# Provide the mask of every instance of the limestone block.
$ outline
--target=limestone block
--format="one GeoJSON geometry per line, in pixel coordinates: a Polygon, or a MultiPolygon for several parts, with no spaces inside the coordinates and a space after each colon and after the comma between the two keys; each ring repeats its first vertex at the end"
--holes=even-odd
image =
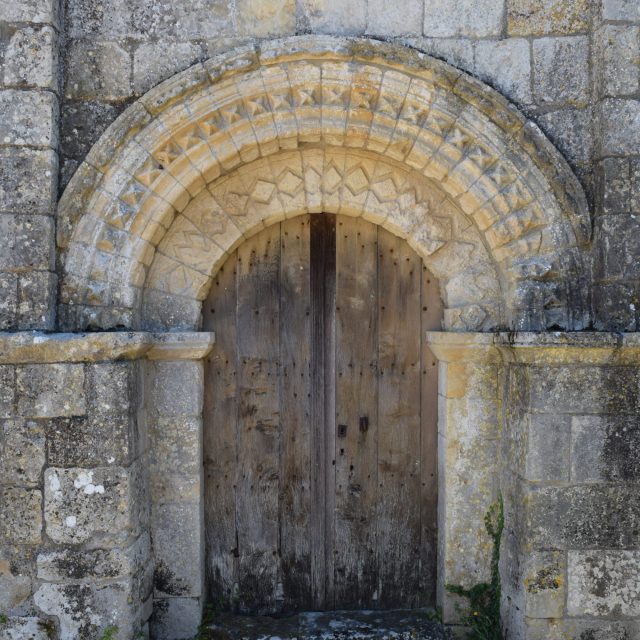
{"type": "Polygon", "coordinates": [[[142,94],[169,77],[195,63],[204,55],[200,45],[189,42],[169,42],[163,41],[159,43],[143,43],[136,48],[133,59],[133,85],[135,94],[142,94]]]}
{"type": "Polygon", "coordinates": [[[503,1],[489,0],[460,0],[453,7],[449,0],[429,0],[425,5],[424,35],[428,37],[454,37],[458,36],[473,37],[483,37],[498,36],[502,35],[505,8],[503,1]]]}
{"type": "MultiPolygon", "coordinates": [[[[57,275],[48,271],[31,271],[19,274],[18,285],[17,328],[21,330],[50,330],[54,328],[55,316],[55,305],[57,289],[57,275]]],[[[48,237],[42,237],[43,244],[48,243],[48,237]]]]}
{"type": "Polygon", "coordinates": [[[529,370],[531,401],[531,405],[534,411],[548,413],[636,413],[640,408],[640,401],[638,394],[639,371],[634,368],[597,367],[593,366],[557,367],[532,366],[529,370]]]}
{"type": "Polygon", "coordinates": [[[154,578],[154,597],[173,596],[201,596],[203,582],[201,559],[201,514],[199,501],[185,503],[158,505],[154,504],[151,525],[155,563],[154,578]]]}
{"type": "Polygon", "coordinates": [[[599,481],[622,482],[637,482],[640,478],[640,428],[635,417],[627,416],[574,416],[572,420],[571,469],[571,477],[574,482],[595,482],[599,481]]]}
{"type": "Polygon", "coordinates": [[[472,73],[474,69],[474,46],[471,40],[463,38],[410,38],[402,39],[401,42],[425,52],[430,55],[443,60],[451,65],[472,73]]]}
{"type": "Polygon", "coordinates": [[[0,440],[4,443],[0,453],[0,482],[13,485],[34,486],[39,484],[42,471],[45,461],[45,441],[44,430],[41,423],[32,420],[13,419],[0,421],[0,440]]]}
{"type": "Polygon", "coordinates": [[[0,418],[7,418],[15,415],[15,367],[8,365],[0,365],[0,418]]]}
{"type": "Polygon", "coordinates": [[[589,41],[587,36],[569,36],[560,38],[550,37],[540,38],[533,41],[533,88],[535,101],[541,104],[569,104],[585,107],[589,101],[589,71],[588,67],[589,41]]]}
{"type": "Polygon", "coordinates": [[[130,54],[118,44],[111,42],[73,41],[70,45],[67,52],[66,67],[65,97],[69,99],[94,99],[108,101],[118,101],[129,97],[132,93],[131,87],[130,70],[131,65],[130,54]]]}
{"type": "Polygon", "coordinates": [[[102,580],[131,577],[141,573],[149,561],[150,553],[150,539],[148,534],[144,534],[130,546],[125,548],[85,550],[73,548],[51,551],[42,551],[37,557],[37,577],[41,580],[51,582],[57,582],[81,580],[102,580]]]}
{"type": "Polygon", "coordinates": [[[566,594],[567,576],[565,553],[544,551],[529,553],[524,562],[525,615],[532,618],[563,618],[566,594]]]}
{"type": "Polygon", "coordinates": [[[507,35],[531,36],[550,35],[567,35],[587,32],[589,28],[589,0],[507,0],[507,35]]]}
{"type": "Polygon", "coordinates": [[[634,485],[616,485],[586,484],[572,487],[544,487],[532,489],[525,498],[528,503],[525,536],[534,549],[608,549],[637,547],[640,542],[640,496],[634,485]]]}
{"type": "Polygon", "coordinates": [[[296,25],[296,9],[294,0],[236,0],[236,17],[238,32],[242,36],[265,37],[281,36],[295,33],[296,25]]]}
{"type": "Polygon", "coordinates": [[[152,637],[156,640],[191,640],[197,632],[202,614],[202,602],[197,598],[170,597],[154,600],[153,614],[150,620],[150,629],[152,637]]]}
{"type": "Polygon", "coordinates": [[[522,38],[510,38],[505,40],[493,41],[488,40],[478,41],[475,46],[476,55],[475,60],[475,74],[480,78],[495,87],[511,100],[521,104],[530,104],[532,100],[530,46],[528,41],[522,38]]]}
{"type": "Polygon", "coordinates": [[[565,640],[569,638],[583,640],[629,640],[637,637],[640,632],[640,624],[636,621],[612,622],[594,619],[577,619],[573,618],[553,619],[527,619],[525,632],[527,640],[565,640]]]}
{"type": "Polygon", "coordinates": [[[35,87],[57,91],[59,82],[58,73],[58,52],[56,32],[52,27],[46,26],[39,27],[23,26],[16,29],[9,39],[4,55],[4,84],[9,86],[28,87],[35,87]]]}
{"type": "Polygon", "coordinates": [[[86,404],[84,388],[85,375],[83,364],[49,364],[47,365],[27,365],[17,367],[16,376],[16,384],[18,391],[18,414],[25,417],[49,417],[82,415],[86,414],[86,404]]]}
{"type": "Polygon", "coordinates": [[[527,444],[525,476],[528,480],[536,482],[569,481],[571,433],[571,416],[559,414],[534,414],[530,416],[527,444]]]}
{"type": "Polygon", "coordinates": [[[201,413],[203,400],[203,371],[201,362],[177,361],[158,361],[147,365],[147,378],[150,382],[150,386],[146,401],[149,409],[163,416],[196,416],[201,413]]]}
{"type": "Polygon", "coordinates": [[[4,144],[38,146],[55,148],[57,144],[57,130],[58,106],[55,94],[45,91],[21,91],[10,89],[0,90],[0,110],[3,114],[0,124],[0,140],[4,144]]]}
{"type": "Polygon", "coordinates": [[[51,634],[48,626],[36,617],[25,617],[13,616],[8,618],[7,622],[0,625],[0,640],[50,640],[51,634]]]}
{"type": "Polygon", "coordinates": [[[18,275],[11,273],[0,273],[0,331],[8,331],[16,329],[16,316],[18,292],[18,275]]]}
{"type": "Polygon", "coordinates": [[[35,214],[51,214],[56,195],[57,156],[53,150],[38,150],[16,147],[1,147],[0,152],[0,209],[6,211],[12,211],[35,214]]]}
{"type": "Polygon", "coordinates": [[[595,284],[593,290],[594,328],[600,331],[604,330],[623,331],[636,331],[637,324],[640,307],[640,296],[634,285],[624,284],[595,284]]]}
{"type": "Polygon", "coordinates": [[[640,144],[640,101],[628,99],[612,99],[604,99],[600,105],[600,121],[602,134],[601,145],[601,151],[603,155],[614,155],[635,154],[640,144]]]}
{"type": "Polygon", "coordinates": [[[150,457],[150,465],[161,474],[161,469],[179,471],[185,474],[198,474],[202,465],[201,456],[201,441],[202,421],[200,417],[190,416],[163,417],[161,416],[149,423],[150,457]]]}
{"type": "Polygon", "coordinates": [[[313,32],[347,35],[364,34],[367,24],[367,0],[352,0],[348,3],[341,0],[302,0],[305,21],[313,32]]]}
{"type": "Polygon", "coordinates": [[[21,0],[19,1],[2,3],[0,7],[0,21],[9,22],[20,22],[57,24],[58,14],[57,16],[58,3],[53,0],[21,0]]]}
{"type": "Polygon", "coordinates": [[[640,85],[640,27],[604,24],[596,33],[596,45],[599,57],[601,56],[599,86],[599,92],[601,96],[622,96],[636,93],[640,85]]]}
{"type": "MultiPolygon", "coordinates": [[[[32,587],[32,582],[30,576],[23,576],[5,575],[0,572],[0,610],[3,612],[10,612],[21,604],[31,595],[32,587]]],[[[2,627],[0,624],[0,638],[2,638],[2,627]]]]}
{"type": "Polygon", "coordinates": [[[630,180],[631,184],[630,201],[630,211],[633,213],[640,213],[640,161],[635,158],[630,158],[630,180]]]}
{"type": "Polygon", "coordinates": [[[7,271],[15,271],[22,272],[33,269],[42,270],[47,270],[53,267],[54,245],[54,223],[51,218],[43,216],[33,216],[21,214],[0,214],[0,237],[10,239],[0,250],[0,269],[7,271]]]}
{"type": "Polygon", "coordinates": [[[92,417],[119,415],[127,415],[135,413],[136,408],[135,404],[136,364],[131,362],[116,362],[114,363],[104,363],[92,364],[87,367],[89,412],[92,417]]]}
{"type": "Polygon", "coordinates": [[[136,484],[137,477],[134,468],[127,469],[119,467],[88,469],[75,468],[65,469],[50,467],[45,472],[45,495],[44,508],[46,531],[51,539],[60,543],[88,543],[94,546],[112,547],[120,545],[132,535],[137,535],[140,529],[139,514],[142,487],[136,484]]]}
{"type": "Polygon", "coordinates": [[[5,488],[0,490],[0,503],[2,507],[2,517],[0,521],[0,537],[17,544],[39,544],[41,540],[42,520],[42,494],[40,490],[19,488],[5,488]]]}
{"type": "Polygon", "coordinates": [[[632,188],[629,162],[629,158],[606,158],[601,160],[598,166],[599,190],[602,197],[602,209],[603,213],[625,213],[630,211],[631,192],[632,188]]]}
{"type": "Polygon", "coordinates": [[[640,239],[637,234],[640,229],[640,221],[633,215],[624,214],[603,216],[597,219],[595,227],[595,237],[597,241],[597,247],[594,268],[596,277],[609,280],[623,279],[628,280],[637,279],[640,275],[640,266],[637,259],[640,251],[640,239]]]}
{"type": "Polygon", "coordinates": [[[640,22],[640,5],[634,0],[603,0],[602,5],[602,16],[604,20],[615,20],[640,22]]]}
{"type": "Polygon", "coordinates": [[[423,27],[423,7],[424,3],[420,0],[405,0],[400,3],[392,4],[384,0],[368,0],[368,6],[367,33],[389,36],[410,35],[421,35],[423,27]]]}
{"type": "Polygon", "coordinates": [[[583,615],[604,617],[613,615],[622,616],[640,616],[640,585],[638,581],[638,567],[640,563],[640,551],[595,551],[570,551],[568,555],[568,585],[567,612],[569,616],[583,615]]]}
{"type": "Polygon", "coordinates": [[[59,640],[93,640],[102,636],[106,628],[114,626],[118,629],[112,637],[116,640],[130,640],[139,628],[140,622],[136,613],[137,602],[133,602],[131,596],[131,584],[128,580],[104,584],[42,584],[34,595],[34,601],[37,607],[46,614],[57,617],[60,631],[59,640]]]}

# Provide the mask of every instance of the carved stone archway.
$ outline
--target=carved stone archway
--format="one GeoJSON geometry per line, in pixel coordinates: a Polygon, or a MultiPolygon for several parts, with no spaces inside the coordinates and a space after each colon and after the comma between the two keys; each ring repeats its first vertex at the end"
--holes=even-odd
{"type": "MultiPolygon", "coordinates": [[[[445,309],[444,329],[451,331],[538,330],[553,327],[581,330],[587,322],[588,269],[581,249],[589,240],[591,226],[584,194],[564,160],[537,128],[493,90],[449,66],[413,50],[374,41],[314,36],[290,38],[242,48],[196,65],[159,85],[126,110],[92,149],[69,184],[59,204],[58,239],[62,272],[58,323],[63,330],[118,329],[186,331],[200,328],[201,305],[218,267],[239,243],[269,224],[288,217],[320,211],[363,217],[406,239],[440,282],[445,309]]],[[[503,375],[502,357],[489,348],[460,336],[466,355],[440,353],[442,379],[439,428],[438,585],[447,620],[456,615],[442,588],[446,582],[471,584],[486,573],[488,550],[478,539],[485,511],[500,482],[499,378],[503,375]]],[[[170,421],[162,418],[151,400],[166,389],[188,399],[190,434],[180,446],[191,467],[177,471],[161,456],[148,463],[152,502],[151,536],[169,529],[183,541],[180,551],[154,543],[154,563],[183,576],[180,594],[155,592],[155,636],[171,638],[174,620],[186,621],[196,630],[202,605],[201,452],[202,362],[181,362],[176,359],[147,364],[141,412],[151,451],[162,451],[178,410],[170,406],[170,421]],[[164,509],[161,500],[180,494],[180,509],[164,509]],[[176,488],[190,486],[191,503],[176,488]]]]}
{"type": "Polygon", "coordinates": [[[407,239],[442,283],[446,330],[581,328],[586,324],[586,272],[579,247],[589,239],[590,223],[584,194],[565,162],[539,131],[494,91],[443,63],[411,50],[374,41],[325,37],[299,37],[243,48],[198,64],[159,85],[126,110],[95,145],[69,185],[60,203],[58,235],[64,270],[61,286],[60,324],[64,329],[107,328],[197,328],[200,308],[218,264],[245,237],[283,217],[321,210],[367,217],[407,239]]]}

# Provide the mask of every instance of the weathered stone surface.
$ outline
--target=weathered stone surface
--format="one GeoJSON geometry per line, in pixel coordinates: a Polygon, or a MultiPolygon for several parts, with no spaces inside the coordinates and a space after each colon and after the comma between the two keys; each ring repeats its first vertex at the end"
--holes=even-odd
{"type": "Polygon", "coordinates": [[[640,250],[640,240],[637,235],[640,228],[640,221],[633,215],[624,214],[603,216],[596,221],[595,228],[595,236],[598,240],[598,245],[595,257],[595,276],[599,279],[612,281],[619,280],[636,280],[640,275],[640,265],[638,265],[637,257],[640,250]]]}
{"type": "Polygon", "coordinates": [[[153,614],[150,620],[150,630],[153,638],[157,640],[191,640],[197,631],[200,624],[202,613],[202,604],[198,598],[171,597],[159,599],[154,602],[153,614]]]}
{"type": "Polygon", "coordinates": [[[526,640],[565,640],[569,638],[575,638],[579,640],[630,640],[636,637],[640,631],[640,626],[636,621],[612,622],[595,619],[577,619],[573,618],[555,619],[530,619],[526,618],[526,640]]]}
{"type": "Polygon", "coordinates": [[[507,0],[507,35],[527,36],[532,35],[566,35],[586,32],[589,27],[589,0],[507,0]]]}
{"type": "Polygon", "coordinates": [[[567,614],[572,615],[582,615],[604,617],[613,615],[624,616],[640,616],[640,585],[638,581],[638,568],[640,561],[640,551],[570,551],[568,555],[568,583],[567,614]]]}
{"type": "MultiPolygon", "coordinates": [[[[57,288],[57,274],[47,271],[30,271],[19,274],[18,283],[17,318],[17,329],[24,330],[52,330],[55,322],[55,307],[57,288]]],[[[41,239],[42,245],[47,245],[51,237],[46,236],[41,239]]],[[[48,218],[46,222],[52,222],[48,218]]]]}
{"type": "Polygon", "coordinates": [[[575,416],[572,420],[571,477],[574,482],[608,481],[613,482],[640,482],[640,423],[635,416],[575,416]]]}
{"type": "Polygon", "coordinates": [[[502,34],[504,17],[504,3],[491,0],[462,0],[456,4],[455,11],[451,11],[451,6],[448,0],[435,0],[425,3],[424,35],[430,37],[454,37],[458,36],[479,37],[498,36],[502,34]]]}
{"type": "Polygon", "coordinates": [[[34,269],[39,270],[48,270],[53,266],[54,248],[54,222],[50,217],[25,215],[20,213],[15,215],[11,214],[0,214],[0,237],[10,239],[0,254],[0,269],[6,271],[23,272],[34,269]]]}
{"type": "Polygon", "coordinates": [[[55,148],[57,144],[57,124],[58,109],[57,98],[53,93],[44,91],[38,92],[34,91],[2,90],[0,94],[0,109],[4,115],[0,123],[0,139],[3,144],[49,147],[55,148]]]}
{"type": "Polygon", "coordinates": [[[364,34],[367,24],[367,0],[356,0],[346,3],[341,0],[302,0],[302,6],[304,13],[304,21],[314,33],[325,33],[347,35],[364,34]]]}
{"type": "Polygon", "coordinates": [[[526,534],[534,549],[603,549],[632,548],[640,544],[640,493],[634,484],[621,485],[585,484],[572,487],[545,487],[530,490],[527,499],[529,504],[526,525],[526,534]]]}
{"type": "Polygon", "coordinates": [[[548,552],[535,552],[528,555],[524,564],[525,615],[532,618],[559,618],[563,616],[566,596],[567,572],[565,554],[560,552],[548,552]]]}
{"type": "MultiPolygon", "coordinates": [[[[12,575],[11,572],[4,573],[1,567],[3,561],[0,561],[0,609],[3,613],[10,612],[21,605],[32,593],[32,581],[29,576],[17,575],[12,575]]],[[[0,638],[2,638],[2,632],[0,629],[0,638]]],[[[1,630],[3,625],[0,625],[1,630]]]]}
{"type": "Polygon", "coordinates": [[[68,469],[50,467],[44,472],[45,491],[44,510],[47,536],[59,543],[88,543],[94,546],[108,547],[121,545],[132,536],[140,534],[140,512],[143,486],[136,486],[137,475],[134,468],[126,469],[118,467],[89,469],[74,468],[68,469]]]}
{"type": "Polygon", "coordinates": [[[602,5],[602,15],[603,19],[608,20],[635,21],[640,23],[640,6],[633,0],[603,0],[602,5]]]}
{"type": "Polygon", "coordinates": [[[630,204],[632,187],[629,160],[626,158],[605,158],[598,164],[599,187],[602,199],[601,205],[604,213],[625,213],[630,211],[630,204]]]}
{"type": "Polygon", "coordinates": [[[236,12],[237,28],[240,35],[258,37],[271,37],[294,34],[296,26],[296,10],[294,0],[236,0],[236,12]]]}
{"type": "Polygon", "coordinates": [[[64,94],[67,99],[86,99],[110,101],[118,101],[128,98],[132,93],[130,72],[131,66],[130,54],[118,44],[110,42],[73,41],[67,52],[64,94]]]}
{"type": "Polygon", "coordinates": [[[528,104],[532,103],[530,45],[528,41],[522,38],[511,38],[506,40],[490,41],[478,41],[475,46],[475,74],[480,78],[498,89],[509,99],[521,104],[528,104]]]}
{"type": "Polygon", "coordinates": [[[419,0],[405,0],[401,3],[391,4],[383,0],[368,0],[368,16],[366,33],[371,34],[383,34],[387,36],[412,35],[421,35],[422,29],[424,3],[419,0]]]}
{"type": "Polygon", "coordinates": [[[7,365],[0,365],[0,418],[7,418],[15,415],[15,367],[7,365]]]}
{"type": "Polygon", "coordinates": [[[193,64],[203,57],[202,47],[198,44],[189,42],[182,42],[168,43],[163,41],[159,43],[142,44],[134,51],[133,64],[133,86],[135,94],[142,94],[163,80],[193,64]]]}
{"type": "Polygon", "coordinates": [[[146,374],[151,384],[147,399],[148,407],[162,416],[196,416],[200,414],[203,400],[202,393],[202,387],[203,371],[201,363],[193,362],[168,361],[148,364],[146,374]]]}
{"type": "Polygon", "coordinates": [[[640,296],[635,286],[623,284],[611,284],[609,285],[594,285],[593,292],[594,326],[595,330],[605,330],[610,329],[618,331],[635,331],[638,325],[638,312],[640,308],[640,296]]]}
{"type": "Polygon", "coordinates": [[[12,420],[0,420],[0,441],[2,445],[0,452],[0,482],[13,485],[34,486],[39,484],[43,467],[45,463],[45,437],[43,428],[41,423],[32,420],[14,419],[12,420]]]}
{"type": "Polygon", "coordinates": [[[4,55],[4,84],[9,86],[26,87],[36,87],[57,91],[59,83],[58,70],[58,53],[56,32],[52,27],[46,26],[39,27],[23,26],[16,29],[11,36],[7,44],[4,55]]]}
{"type": "Polygon", "coordinates": [[[16,321],[18,290],[18,275],[11,273],[0,273],[0,331],[6,331],[17,329],[16,321]]]}
{"type": "Polygon", "coordinates": [[[75,364],[53,364],[49,365],[28,365],[18,367],[16,373],[16,384],[19,395],[18,402],[18,415],[32,418],[82,415],[86,414],[86,405],[84,387],[85,378],[83,365],[75,364]]]}
{"type": "Polygon", "coordinates": [[[571,426],[571,417],[564,415],[541,415],[533,414],[530,418],[527,444],[525,477],[530,481],[539,482],[569,481],[570,468],[571,426]]]}
{"type": "Polygon", "coordinates": [[[55,634],[55,625],[48,625],[36,617],[23,617],[15,616],[8,619],[6,623],[0,624],[0,640],[51,640],[51,629],[55,634]]]}
{"type": "Polygon", "coordinates": [[[602,136],[601,141],[601,150],[604,155],[633,154],[640,144],[640,102],[632,99],[612,99],[604,99],[600,105],[600,120],[602,136]]]}
{"type": "Polygon", "coordinates": [[[2,518],[0,522],[0,538],[18,544],[37,544],[41,543],[42,525],[42,496],[41,491],[33,489],[13,488],[0,489],[0,503],[3,507],[2,518]]]}
{"type": "Polygon", "coordinates": [[[58,4],[50,0],[21,0],[18,2],[4,3],[0,8],[0,20],[6,22],[23,22],[57,24],[57,14],[58,4]]]}
{"type": "Polygon", "coordinates": [[[472,73],[474,69],[474,45],[471,40],[464,38],[436,38],[412,37],[401,40],[411,46],[425,52],[430,55],[443,60],[451,65],[472,73]]]}
{"type": "Polygon", "coordinates": [[[1,147],[0,152],[0,210],[34,214],[50,214],[53,209],[56,191],[55,178],[57,170],[57,155],[51,150],[38,150],[16,147],[1,147]]]}
{"type": "Polygon", "coordinates": [[[598,52],[602,59],[602,64],[600,68],[599,91],[601,96],[623,96],[635,93],[640,85],[640,27],[634,27],[626,25],[607,25],[602,26],[600,30],[596,33],[598,52]]]}
{"type": "Polygon", "coordinates": [[[534,99],[541,104],[569,104],[582,107],[587,106],[589,99],[589,72],[588,65],[589,43],[587,36],[572,36],[559,38],[541,38],[533,41],[533,83],[534,99]]]}

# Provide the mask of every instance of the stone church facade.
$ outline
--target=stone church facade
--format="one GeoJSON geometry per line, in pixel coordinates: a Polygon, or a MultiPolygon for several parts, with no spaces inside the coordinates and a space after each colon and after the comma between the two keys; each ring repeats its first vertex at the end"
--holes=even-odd
{"type": "Polygon", "coordinates": [[[500,494],[504,497],[505,525],[501,548],[502,618],[508,639],[627,640],[640,639],[640,338],[637,332],[640,307],[640,4],[635,0],[286,0],[66,0],[15,0],[0,4],[0,426],[0,588],[1,638],[95,639],[115,624],[115,637],[177,640],[195,636],[206,600],[203,452],[203,398],[208,384],[204,365],[225,328],[203,331],[202,308],[220,268],[234,251],[265,227],[299,216],[326,213],[363,219],[406,241],[438,283],[443,312],[441,330],[426,335],[438,369],[437,601],[448,624],[460,621],[448,584],[472,585],[488,577],[490,545],[484,533],[483,515],[500,494]]]}

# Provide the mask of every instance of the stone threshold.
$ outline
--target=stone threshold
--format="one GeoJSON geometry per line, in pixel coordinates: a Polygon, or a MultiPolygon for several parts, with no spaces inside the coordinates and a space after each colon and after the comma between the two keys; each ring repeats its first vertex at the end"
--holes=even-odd
{"type": "Polygon", "coordinates": [[[444,626],[428,619],[427,610],[305,612],[286,617],[248,616],[229,614],[220,614],[208,628],[208,640],[376,640],[386,639],[407,640],[444,640],[449,637],[444,626]]]}

